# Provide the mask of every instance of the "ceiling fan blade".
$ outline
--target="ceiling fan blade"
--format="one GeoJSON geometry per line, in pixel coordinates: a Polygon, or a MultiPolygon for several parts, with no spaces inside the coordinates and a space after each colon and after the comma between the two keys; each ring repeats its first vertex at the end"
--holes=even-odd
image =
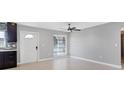
{"type": "Polygon", "coordinates": [[[81,29],[74,29],[74,31],[81,31],[81,29]]]}
{"type": "Polygon", "coordinates": [[[70,28],[73,30],[74,30],[77,28],[75,27],[70,28]]]}

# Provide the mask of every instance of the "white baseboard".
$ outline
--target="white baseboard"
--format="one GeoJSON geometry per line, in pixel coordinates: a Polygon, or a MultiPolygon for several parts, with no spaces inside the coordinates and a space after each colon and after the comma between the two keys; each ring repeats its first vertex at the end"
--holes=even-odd
{"type": "Polygon", "coordinates": [[[38,60],[40,61],[44,61],[53,60],[55,58],[44,58],[42,59],[38,60]]]}
{"type": "MultiPolygon", "coordinates": [[[[44,59],[39,59],[38,62],[43,61],[53,60],[55,58],[42,58],[44,59]]],[[[20,65],[21,64],[34,63],[36,62],[31,62],[23,63],[19,62],[16,64],[20,65]]]]}
{"type": "Polygon", "coordinates": [[[105,65],[110,66],[116,68],[121,69],[121,65],[119,66],[120,65],[109,64],[104,62],[93,60],[80,57],[74,56],[69,56],[72,58],[83,60],[94,63],[105,65]]]}
{"type": "Polygon", "coordinates": [[[17,65],[25,64],[34,63],[37,61],[32,61],[34,62],[26,62],[24,63],[18,62],[17,65]]]}

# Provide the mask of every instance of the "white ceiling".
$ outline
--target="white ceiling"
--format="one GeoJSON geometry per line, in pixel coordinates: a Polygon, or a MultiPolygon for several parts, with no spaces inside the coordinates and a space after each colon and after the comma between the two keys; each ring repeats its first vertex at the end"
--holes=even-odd
{"type": "Polygon", "coordinates": [[[91,27],[98,25],[104,24],[108,22],[19,22],[19,24],[25,25],[28,26],[36,27],[40,28],[49,29],[61,31],[66,31],[67,27],[68,29],[68,24],[70,23],[72,27],[73,26],[77,28],[82,29],[83,29],[91,27]]]}

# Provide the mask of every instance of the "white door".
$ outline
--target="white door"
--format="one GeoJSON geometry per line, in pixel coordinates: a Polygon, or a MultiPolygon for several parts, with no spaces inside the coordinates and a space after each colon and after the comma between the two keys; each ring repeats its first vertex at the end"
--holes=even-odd
{"type": "Polygon", "coordinates": [[[25,31],[21,31],[20,34],[20,59],[21,63],[25,63],[36,62],[38,61],[38,48],[39,44],[38,46],[39,42],[38,44],[39,40],[39,36],[38,32],[33,32],[25,31]]]}

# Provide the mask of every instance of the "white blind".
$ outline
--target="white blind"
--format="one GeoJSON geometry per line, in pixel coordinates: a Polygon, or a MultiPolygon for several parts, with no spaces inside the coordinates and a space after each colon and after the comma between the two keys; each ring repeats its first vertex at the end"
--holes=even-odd
{"type": "Polygon", "coordinates": [[[0,32],[0,38],[5,38],[5,32],[0,32]]]}
{"type": "Polygon", "coordinates": [[[0,47],[5,47],[5,32],[4,31],[0,31],[0,47]]]}

